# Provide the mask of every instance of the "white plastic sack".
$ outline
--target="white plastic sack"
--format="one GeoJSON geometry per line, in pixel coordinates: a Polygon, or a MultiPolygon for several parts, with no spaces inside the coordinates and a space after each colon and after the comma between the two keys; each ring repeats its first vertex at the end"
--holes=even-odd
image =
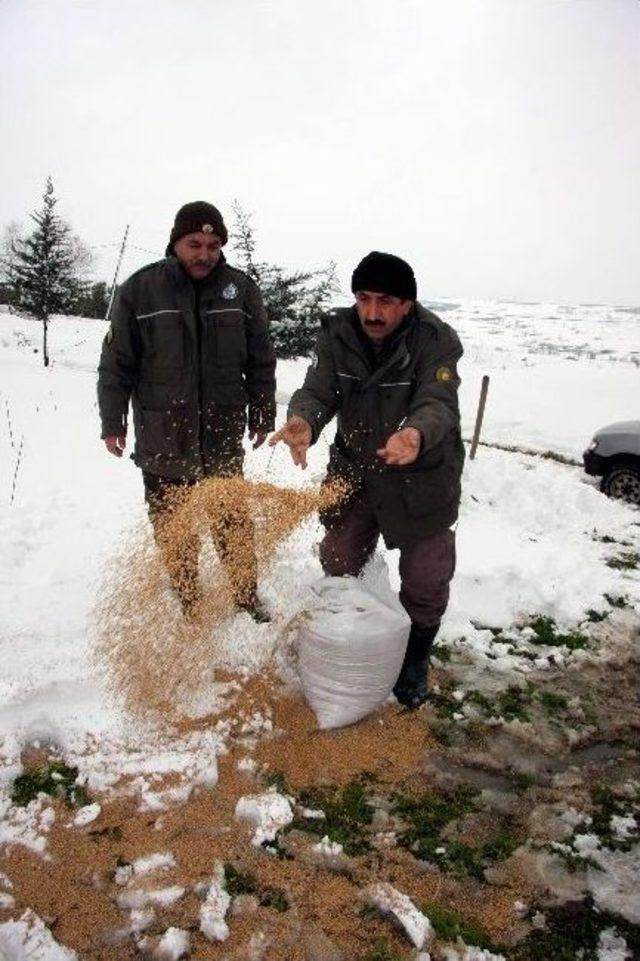
{"type": "Polygon", "coordinates": [[[390,606],[352,577],[325,577],[312,586],[319,599],[317,606],[307,611],[298,635],[298,664],[303,689],[308,702],[314,711],[321,729],[339,727],[356,722],[383,704],[390,694],[401,668],[410,629],[410,620],[404,611],[390,606]]]}

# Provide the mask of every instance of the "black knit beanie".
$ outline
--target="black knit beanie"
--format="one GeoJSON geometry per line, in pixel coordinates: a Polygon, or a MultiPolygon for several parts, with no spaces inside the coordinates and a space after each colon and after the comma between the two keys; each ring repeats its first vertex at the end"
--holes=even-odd
{"type": "Polygon", "coordinates": [[[374,251],[366,256],[358,265],[352,275],[351,289],[354,294],[359,290],[386,294],[406,300],[415,300],[417,296],[416,280],[412,269],[408,263],[395,255],[374,251]]]}
{"type": "Polygon", "coordinates": [[[177,212],[165,255],[170,256],[173,252],[173,245],[180,239],[190,233],[212,233],[219,237],[223,246],[227,243],[228,235],[222,216],[218,209],[209,203],[202,201],[195,201],[185,205],[177,212]]]}

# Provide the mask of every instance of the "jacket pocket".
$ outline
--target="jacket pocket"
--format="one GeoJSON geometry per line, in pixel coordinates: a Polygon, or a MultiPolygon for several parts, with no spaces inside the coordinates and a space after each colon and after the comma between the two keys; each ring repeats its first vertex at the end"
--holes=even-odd
{"type": "Polygon", "coordinates": [[[137,319],[139,325],[144,351],[146,365],[153,370],[164,370],[183,367],[185,350],[184,344],[185,330],[181,311],[167,308],[156,312],[138,315],[137,319]]]}
{"type": "Polygon", "coordinates": [[[179,408],[172,411],[157,411],[140,409],[136,427],[136,441],[141,453],[148,455],[160,455],[166,457],[176,457],[185,453],[189,445],[189,434],[187,412],[179,408]]]}
{"type": "Polygon", "coordinates": [[[216,309],[205,312],[207,324],[207,340],[209,347],[213,349],[209,359],[213,366],[217,367],[236,366],[244,367],[247,357],[247,346],[244,320],[245,316],[243,310],[236,308],[216,309]]]}
{"type": "Polygon", "coordinates": [[[403,499],[409,515],[415,517],[423,517],[443,507],[459,496],[459,481],[456,474],[446,462],[439,466],[427,471],[413,473],[402,477],[403,499]]]}

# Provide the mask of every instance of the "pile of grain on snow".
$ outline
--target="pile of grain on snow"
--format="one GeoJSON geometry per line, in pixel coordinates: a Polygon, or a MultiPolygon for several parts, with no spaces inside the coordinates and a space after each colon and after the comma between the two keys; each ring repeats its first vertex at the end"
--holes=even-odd
{"type": "Polygon", "coordinates": [[[314,490],[287,489],[234,477],[208,479],[190,488],[181,488],[168,502],[162,526],[156,525],[156,542],[150,538],[147,523],[135,531],[119,555],[113,559],[110,572],[96,609],[97,655],[106,672],[113,692],[122,698],[127,708],[134,712],[153,712],[174,720],[181,715],[180,705],[188,701],[216,661],[216,627],[237,610],[231,583],[235,585],[235,596],[250,589],[255,573],[255,562],[264,566],[280,543],[310,514],[338,503],[348,494],[344,484],[336,483],[314,490]],[[182,616],[175,591],[171,589],[168,571],[173,572],[174,587],[185,558],[197,553],[209,538],[218,543],[223,537],[227,553],[223,564],[214,550],[202,550],[198,578],[198,598],[189,617],[182,616]]]}

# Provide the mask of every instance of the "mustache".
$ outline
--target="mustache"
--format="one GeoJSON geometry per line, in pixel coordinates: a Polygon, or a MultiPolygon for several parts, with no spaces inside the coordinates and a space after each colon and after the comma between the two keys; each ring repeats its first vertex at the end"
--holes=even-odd
{"type": "Polygon", "coordinates": [[[385,325],[384,320],[374,319],[365,321],[365,326],[378,327],[384,327],[385,325]]]}

